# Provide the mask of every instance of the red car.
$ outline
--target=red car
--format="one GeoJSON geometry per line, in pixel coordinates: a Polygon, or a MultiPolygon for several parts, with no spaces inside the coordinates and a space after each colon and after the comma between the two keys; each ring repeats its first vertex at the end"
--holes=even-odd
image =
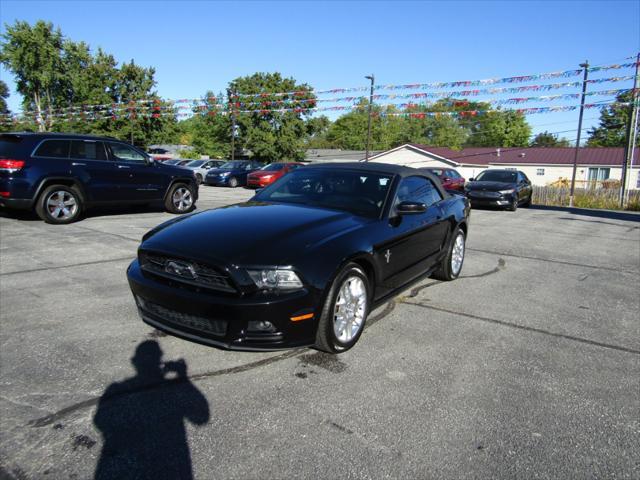
{"type": "Polygon", "coordinates": [[[291,162],[289,163],[271,163],[260,169],[251,173],[247,177],[247,188],[262,188],[269,185],[289,172],[303,165],[302,163],[291,162]]]}
{"type": "Polygon", "coordinates": [[[428,168],[420,168],[420,170],[433,174],[439,178],[444,189],[464,192],[465,179],[455,170],[450,168],[434,168],[430,167],[428,168]]]}

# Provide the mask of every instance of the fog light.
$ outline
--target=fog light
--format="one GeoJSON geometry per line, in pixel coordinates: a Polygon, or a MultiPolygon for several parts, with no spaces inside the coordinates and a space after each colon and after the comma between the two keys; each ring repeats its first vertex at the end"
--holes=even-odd
{"type": "Polygon", "coordinates": [[[248,330],[254,331],[269,332],[275,332],[276,330],[275,326],[271,322],[267,321],[248,321],[248,330]]]}

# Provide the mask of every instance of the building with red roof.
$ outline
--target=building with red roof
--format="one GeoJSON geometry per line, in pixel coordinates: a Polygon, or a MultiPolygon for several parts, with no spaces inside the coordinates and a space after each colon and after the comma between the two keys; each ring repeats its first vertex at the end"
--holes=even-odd
{"type": "MultiPolygon", "coordinates": [[[[443,147],[433,147],[417,144],[405,144],[396,148],[382,152],[370,157],[370,161],[405,165],[418,168],[425,167],[454,168],[467,179],[475,177],[485,168],[504,168],[521,170],[527,175],[534,185],[549,185],[563,179],[571,180],[575,151],[574,147],[544,147],[470,148],[455,150],[443,147]]],[[[576,179],[578,187],[606,180],[620,180],[625,152],[625,148],[610,148],[600,147],[596,148],[582,147],[578,152],[576,179]]],[[[640,149],[636,148],[628,183],[628,187],[636,189],[640,188],[638,172],[640,165],[640,149]]]]}

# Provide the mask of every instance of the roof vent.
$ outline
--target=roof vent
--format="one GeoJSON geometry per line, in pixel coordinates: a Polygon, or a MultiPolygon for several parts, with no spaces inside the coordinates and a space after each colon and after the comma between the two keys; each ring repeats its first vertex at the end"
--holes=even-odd
{"type": "Polygon", "coordinates": [[[496,156],[499,157],[500,157],[501,152],[500,148],[497,148],[496,151],[496,156]]]}
{"type": "Polygon", "coordinates": [[[523,152],[519,154],[519,157],[523,158],[527,155],[525,154],[527,153],[523,152]]]}

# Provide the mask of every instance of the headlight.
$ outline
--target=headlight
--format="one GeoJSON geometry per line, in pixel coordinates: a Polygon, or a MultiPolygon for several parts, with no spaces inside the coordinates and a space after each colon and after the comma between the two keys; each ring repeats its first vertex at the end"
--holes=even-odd
{"type": "Polygon", "coordinates": [[[248,272],[254,282],[259,289],[269,289],[290,290],[302,288],[302,283],[296,273],[290,270],[264,269],[266,270],[248,270],[248,272]]]}
{"type": "Polygon", "coordinates": [[[513,194],[515,193],[515,189],[507,189],[509,190],[505,190],[499,191],[500,194],[505,195],[513,194]]]}
{"type": "Polygon", "coordinates": [[[223,172],[219,174],[222,178],[223,177],[227,176],[231,173],[229,172],[223,172]]]}

